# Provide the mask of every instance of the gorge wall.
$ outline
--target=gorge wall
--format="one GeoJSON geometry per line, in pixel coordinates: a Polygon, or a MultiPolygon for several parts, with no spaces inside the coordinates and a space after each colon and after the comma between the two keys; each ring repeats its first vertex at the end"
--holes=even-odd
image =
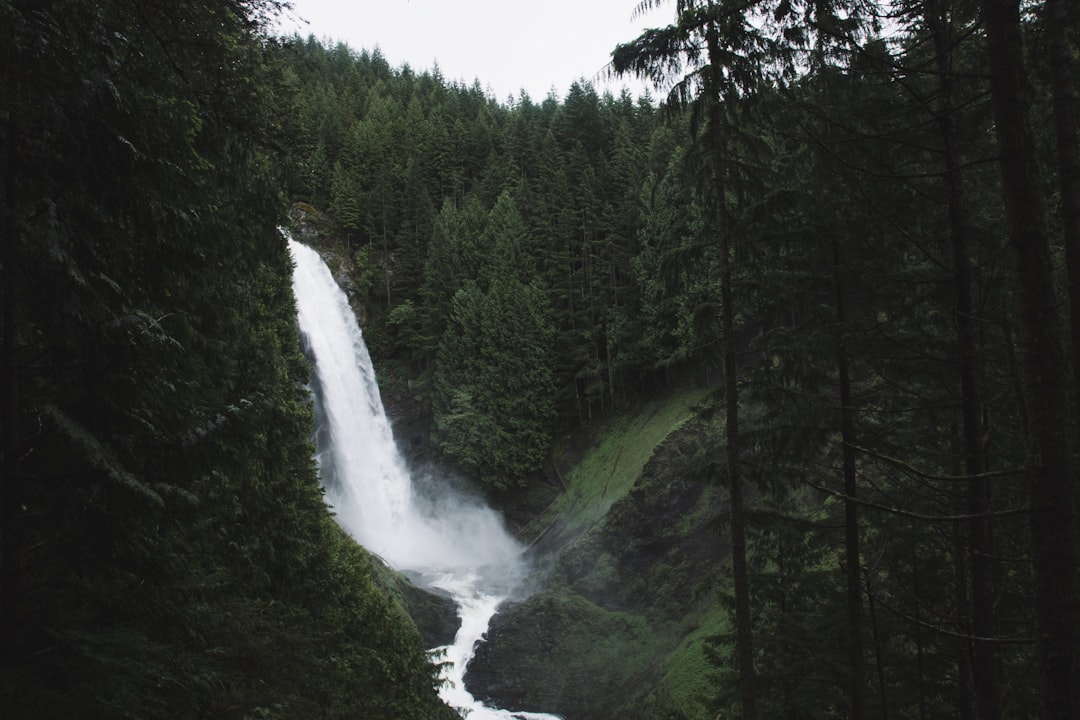
{"type": "Polygon", "coordinates": [[[480,646],[465,678],[473,693],[504,706],[542,707],[569,720],[642,717],[713,718],[707,710],[718,691],[718,671],[709,661],[709,653],[723,653],[729,626],[724,596],[729,548],[717,522],[726,513],[726,490],[701,472],[719,446],[707,421],[693,418],[691,406],[696,394],[682,394],[646,405],[636,413],[608,425],[593,446],[567,476],[568,488],[551,509],[525,530],[537,538],[531,551],[549,567],[536,592],[525,600],[505,606],[493,620],[486,643],[480,646]]]}

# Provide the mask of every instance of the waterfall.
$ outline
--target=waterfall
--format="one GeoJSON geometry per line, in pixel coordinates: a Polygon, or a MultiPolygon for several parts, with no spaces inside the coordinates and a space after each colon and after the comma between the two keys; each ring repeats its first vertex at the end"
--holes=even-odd
{"type": "Polygon", "coordinates": [[[316,251],[289,238],[289,247],[295,264],[293,284],[302,339],[315,367],[311,385],[318,415],[317,460],[327,499],[342,527],[361,544],[396,569],[411,572],[421,583],[447,592],[455,600],[462,623],[453,644],[436,650],[445,653],[444,685],[439,693],[446,704],[465,712],[470,720],[517,718],[523,720],[557,720],[556,716],[542,713],[514,712],[487,707],[468,694],[463,682],[464,671],[498,607],[521,582],[524,572],[520,545],[506,532],[500,516],[482,503],[448,492],[431,497],[419,496],[396,445],[382,403],[371,360],[360,329],[345,295],[316,251]]]}

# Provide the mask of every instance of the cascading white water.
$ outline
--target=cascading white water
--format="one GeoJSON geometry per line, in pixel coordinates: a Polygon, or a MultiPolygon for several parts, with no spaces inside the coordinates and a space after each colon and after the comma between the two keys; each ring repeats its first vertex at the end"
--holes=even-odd
{"type": "Polygon", "coordinates": [[[446,668],[441,696],[448,705],[467,712],[469,720],[519,719],[524,720],[558,720],[554,715],[487,708],[464,689],[463,674],[500,603],[511,593],[522,577],[521,547],[505,530],[500,517],[488,507],[450,495],[422,501],[415,496],[410,475],[399,453],[383,407],[372,364],[358,324],[346,298],[317,252],[291,239],[288,244],[294,260],[293,287],[296,298],[300,330],[316,369],[312,384],[322,421],[318,439],[318,461],[329,504],[335,509],[339,523],[362,545],[383,558],[395,569],[417,573],[422,582],[449,593],[457,603],[462,624],[452,645],[436,649],[445,653],[446,668]]]}

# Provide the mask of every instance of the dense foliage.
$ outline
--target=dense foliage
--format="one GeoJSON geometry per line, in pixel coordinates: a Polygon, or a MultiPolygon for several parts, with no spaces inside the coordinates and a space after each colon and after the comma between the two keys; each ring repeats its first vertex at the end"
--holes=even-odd
{"type": "MultiPolygon", "coordinates": [[[[351,282],[367,309],[367,334],[390,392],[421,401],[434,445],[449,459],[510,499],[545,467],[561,479],[570,433],[688,381],[713,394],[643,477],[587,490],[602,511],[579,522],[581,539],[556,568],[572,596],[541,596],[526,610],[559,621],[541,636],[554,647],[574,647],[575,619],[609,642],[567,666],[592,676],[616,657],[633,657],[624,674],[565,686],[648,699],[647,711],[675,717],[1080,717],[1075,499],[1080,318],[1080,159],[1076,145],[1077,11],[1061,1],[845,2],[675,0],[673,22],[617,48],[612,68],[656,81],[662,103],[599,94],[583,79],[561,97],[496,99],[430,72],[391,68],[378,53],[264,35],[276,1],[0,0],[2,235],[2,680],[0,702],[15,717],[440,717],[433,670],[397,604],[376,589],[368,559],[328,520],[310,458],[306,365],[298,353],[286,247],[277,230],[285,197],[326,213],[357,271],[351,282]],[[701,544],[705,509],[731,538],[730,572],[715,583],[683,587],[694,570],[652,552],[691,523],[701,564],[718,561],[701,544]],[[655,652],[621,653],[615,629],[655,652]],[[656,619],[662,632],[688,633],[643,645],[656,619]],[[688,681],[708,661],[713,685],[688,681]],[[708,497],[681,521],[680,502],[708,497]]],[[[604,711],[598,698],[575,698],[568,706],[604,711]]],[[[544,664],[528,661],[529,682],[544,683],[544,664]]]]}
{"type": "Polygon", "coordinates": [[[537,104],[525,95],[502,102],[428,72],[389,68],[380,55],[296,39],[285,52],[298,98],[298,197],[335,215],[364,273],[370,335],[384,376],[428,404],[432,440],[445,454],[496,488],[521,486],[546,459],[557,465],[565,434],[681,380],[717,387],[696,452],[700,475],[728,485],[734,499],[722,525],[733,530],[732,634],[711,637],[722,685],[700,706],[750,717],[1071,717],[1077,709],[1076,373],[1066,326],[1078,328],[1077,282],[1076,13],[1059,2],[802,3],[678,0],[672,26],[649,31],[615,51],[614,69],[645,75],[662,86],[662,107],[596,93],[585,80],[537,104]]]}
{"type": "Polygon", "coordinates": [[[1,268],[3,276],[3,596],[1,705],[7,718],[380,717],[452,717],[435,695],[436,674],[408,617],[374,585],[372,561],[329,519],[311,457],[312,410],[304,386],[310,370],[299,351],[287,247],[277,227],[282,217],[280,76],[262,23],[278,9],[275,2],[103,2],[0,2],[0,130],[4,187],[1,268]]]}
{"type": "Polygon", "coordinates": [[[555,432],[622,407],[646,385],[663,384],[667,375],[698,366],[707,342],[695,329],[695,303],[705,300],[704,268],[671,269],[699,287],[697,297],[666,297],[661,266],[670,235],[690,243],[695,216],[685,211],[686,187],[673,185],[669,174],[679,163],[681,134],[659,123],[655,108],[646,100],[598,95],[586,81],[575,83],[561,102],[552,95],[539,104],[524,95],[502,105],[474,87],[446,83],[436,70],[417,75],[407,67],[393,71],[379,54],[295,39],[285,52],[297,98],[296,197],[332,214],[355,255],[370,320],[366,330],[386,381],[409,379],[413,392],[430,407],[435,442],[448,456],[496,487],[519,486],[544,460],[555,432]]]}

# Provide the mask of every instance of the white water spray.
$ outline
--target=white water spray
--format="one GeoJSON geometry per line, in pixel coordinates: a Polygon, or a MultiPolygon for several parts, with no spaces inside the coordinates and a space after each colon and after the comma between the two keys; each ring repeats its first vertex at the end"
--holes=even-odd
{"type": "Polygon", "coordinates": [[[462,624],[452,645],[442,648],[448,665],[440,695],[447,704],[465,712],[470,720],[557,720],[556,716],[542,713],[514,712],[487,707],[471,696],[463,685],[464,671],[500,603],[512,592],[522,577],[521,547],[504,529],[500,516],[483,505],[450,496],[425,504],[414,495],[411,479],[397,448],[382,404],[371,360],[352,309],[319,254],[290,238],[289,245],[295,264],[293,283],[301,332],[315,366],[313,388],[322,418],[318,441],[318,460],[328,502],[334,507],[339,523],[364,547],[382,557],[394,568],[419,574],[427,585],[447,591],[458,605],[462,624]]]}

